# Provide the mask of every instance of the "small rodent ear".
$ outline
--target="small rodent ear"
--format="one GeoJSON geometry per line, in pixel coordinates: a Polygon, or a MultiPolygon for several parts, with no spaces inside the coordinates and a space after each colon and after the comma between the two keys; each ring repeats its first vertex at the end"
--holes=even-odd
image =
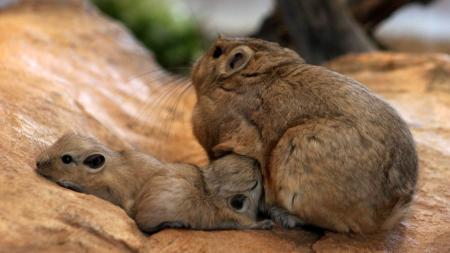
{"type": "Polygon", "coordinates": [[[227,56],[226,59],[226,64],[224,68],[224,71],[226,75],[230,75],[242,69],[247,66],[247,65],[254,53],[252,49],[247,46],[239,46],[231,51],[227,56]]]}
{"type": "Polygon", "coordinates": [[[223,143],[218,144],[212,148],[212,153],[215,159],[221,157],[225,155],[233,152],[233,149],[231,143],[227,142],[223,143]]]}
{"type": "Polygon", "coordinates": [[[232,153],[243,155],[246,155],[247,151],[247,149],[236,140],[235,139],[231,139],[216,145],[211,149],[211,156],[216,159],[226,155],[232,153]]]}
{"type": "Polygon", "coordinates": [[[92,154],[88,156],[84,159],[83,164],[87,166],[92,172],[97,172],[101,170],[104,166],[106,160],[104,155],[96,153],[97,154],[92,154]]]}

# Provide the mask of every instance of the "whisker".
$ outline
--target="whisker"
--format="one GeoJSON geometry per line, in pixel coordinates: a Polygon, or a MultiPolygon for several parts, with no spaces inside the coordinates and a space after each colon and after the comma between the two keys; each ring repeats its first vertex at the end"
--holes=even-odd
{"type": "MultiPolygon", "coordinates": [[[[155,101],[157,102],[156,105],[160,104],[158,100],[162,100],[162,98],[172,91],[174,89],[178,86],[173,84],[176,83],[180,80],[178,79],[176,79],[165,86],[161,87],[158,88],[159,91],[154,91],[161,93],[157,100],[155,101]],[[163,90],[162,92],[160,91],[163,90]]],[[[153,103],[147,103],[140,111],[140,115],[146,111],[144,110],[147,110],[149,106],[154,105],[155,105],[154,101],[153,103]]],[[[155,94],[152,94],[152,96],[155,96],[155,94]]]]}
{"type": "MultiPolygon", "coordinates": [[[[192,86],[193,85],[189,82],[183,86],[183,88],[176,98],[175,103],[170,109],[169,115],[170,115],[169,121],[169,125],[167,127],[167,133],[165,137],[165,141],[167,141],[170,139],[173,128],[174,123],[177,118],[176,117],[178,113],[178,107],[179,105],[182,101],[183,97],[186,93],[192,86]]],[[[179,118],[179,120],[181,120],[182,125],[184,122],[184,117],[179,118]]]]}
{"type": "Polygon", "coordinates": [[[170,67],[172,68],[167,68],[165,69],[161,68],[157,68],[146,71],[140,74],[138,74],[125,81],[125,83],[128,83],[137,79],[148,76],[152,76],[153,79],[157,79],[152,75],[159,74],[165,74],[168,76],[170,75],[168,71],[172,72],[188,70],[189,72],[191,69],[191,67],[170,67]]]}
{"type": "Polygon", "coordinates": [[[158,107],[164,105],[165,100],[172,93],[176,92],[176,91],[179,87],[178,83],[179,83],[184,79],[180,78],[170,83],[165,87],[161,87],[162,91],[158,98],[155,100],[145,105],[141,114],[142,116],[146,116],[146,113],[148,113],[148,109],[155,108],[160,108],[158,107]],[[149,107],[152,106],[154,107],[149,107]]]}
{"type": "MultiPolygon", "coordinates": [[[[131,82],[137,79],[147,80],[143,82],[152,82],[152,85],[149,85],[151,92],[149,102],[144,104],[136,113],[136,118],[137,126],[134,127],[134,131],[138,134],[148,137],[156,144],[160,144],[167,141],[171,137],[175,120],[179,105],[184,95],[191,86],[190,82],[187,82],[187,78],[183,76],[174,77],[168,73],[165,69],[152,69],[130,78],[127,82],[131,82]],[[156,133],[161,133],[160,135],[156,133]]],[[[157,153],[153,155],[159,156],[163,150],[164,145],[156,145],[151,149],[157,153]]],[[[192,67],[178,67],[173,69],[190,71],[192,67]]],[[[184,121],[184,116],[182,120],[184,121]]]]}
{"type": "Polygon", "coordinates": [[[166,136],[168,118],[170,118],[172,113],[170,109],[171,105],[178,95],[183,89],[184,85],[179,85],[174,89],[172,89],[172,92],[166,94],[169,94],[169,96],[164,98],[164,101],[162,105],[158,111],[158,115],[156,117],[158,121],[158,124],[155,124],[151,130],[153,130],[149,133],[149,136],[153,136],[154,138],[160,145],[156,146],[158,147],[155,151],[158,156],[162,153],[163,149],[167,146],[160,144],[166,142],[167,138],[155,137],[154,132],[159,130],[159,131],[163,134],[159,136],[166,136]]]}
{"type": "Polygon", "coordinates": [[[38,154],[39,155],[49,158],[48,149],[48,148],[50,144],[42,140],[44,139],[48,139],[48,137],[53,137],[53,134],[48,133],[40,134],[34,135],[38,137],[34,138],[31,138],[29,139],[32,143],[33,144],[36,151],[36,157],[33,158],[36,159],[38,154]]]}
{"type": "MultiPolygon", "coordinates": [[[[182,84],[178,86],[176,90],[172,93],[170,94],[171,96],[166,100],[165,101],[165,110],[164,110],[166,113],[161,121],[162,124],[166,123],[168,119],[169,119],[174,116],[172,114],[174,113],[172,108],[173,106],[171,105],[178,103],[178,98],[180,93],[181,94],[187,85],[190,85],[187,83],[183,82],[182,84]]],[[[164,126],[164,129],[166,129],[166,126],[164,126]]],[[[163,127],[163,125],[159,126],[162,127],[163,127]]]]}
{"type": "MultiPolygon", "coordinates": [[[[156,111],[158,113],[152,116],[154,120],[159,120],[160,124],[163,124],[162,115],[165,111],[161,108],[168,104],[168,100],[169,100],[173,97],[172,95],[177,93],[177,91],[183,87],[178,84],[184,83],[184,78],[180,78],[172,82],[161,91],[159,97],[151,102],[144,106],[138,118],[139,122],[146,122],[149,113],[156,111]]],[[[155,130],[162,129],[159,127],[163,125],[154,125],[151,131],[144,134],[148,136],[153,136],[155,130]]],[[[145,132],[143,128],[148,127],[146,124],[142,124],[138,131],[142,133],[145,132]]]]}
{"type": "Polygon", "coordinates": [[[158,68],[159,69],[154,69],[147,71],[146,71],[142,73],[132,77],[124,82],[127,83],[128,83],[137,79],[141,78],[150,74],[153,74],[152,76],[152,78],[154,74],[159,74],[163,74],[164,73],[168,74],[166,70],[158,68]]]}

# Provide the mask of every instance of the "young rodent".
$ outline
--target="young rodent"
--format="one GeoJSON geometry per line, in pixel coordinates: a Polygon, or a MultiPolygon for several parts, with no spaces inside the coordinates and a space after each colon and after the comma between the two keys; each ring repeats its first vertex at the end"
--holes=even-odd
{"type": "Polygon", "coordinates": [[[283,209],[306,223],[341,232],[371,233],[381,229],[389,229],[399,221],[413,196],[417,179],[418,167],[414,141],[406,124],[393,108],[358,82],[322,67],[309,65],[294,51],[266,41],[248,38],[219,38],[210,50],[201,57],[193,67],[192,80],[198,98],[193,117],[194,134],[207,152],[211,160],[217,159],[230,152],[254,158],[261,164],[267,206],[274,206],[273,219],[289,227],[296,225],[291,216],[282,215],[283,209]]]}
{"type": "Polygon", "coordinates": [[[229,155],[215,161],[206,167],[201,169],[192,165],[184,164],[170,164],[162,163],[151,156],[133,151],[114,152],[93,138],[70,133],[63,136],[55,143],[39,155],[37,159],[37,173],[64,187],[77,191],[95,195],[123,208],[130,217],[134,219],[141,230],[148,233],[152,233],[166,227],[182,227],[196,229],[267,229],[272,228],[272,220],[256,221],[257,217],[258,207],[262,192],[262,180],[257,161],[244,156],[234,155],[229,155]]]}

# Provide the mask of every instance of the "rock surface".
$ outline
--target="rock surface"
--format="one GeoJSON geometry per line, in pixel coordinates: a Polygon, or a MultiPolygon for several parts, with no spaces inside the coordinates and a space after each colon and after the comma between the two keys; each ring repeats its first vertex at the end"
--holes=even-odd
{"type": "Polygon", "coordinates": [[[191,88],[184,91],[186,80],[168,75],[157,66],[150,55],[132,38],[122,26],[105,18],[84,1],[68,0],[12,1],[0,11],[0,252],[315,252],[450,252],[450,58],[444,55],[372,54],[344,57],[329,63],[329,67],[363,82],[395,106],[410,125],[418,145],[420,160],[420,179],[416,198],[409,217],[393,231],[371,236],[357,236],[327,232],[322,236],[301,230],[245,231],[211,231],[166,230],[146,238],[120,208],[95,197],[70,191],[49,182],[34,173],[34,158],[44,146],[50,144],[66,131],[76,131],[93,135],[115,148],[130,147],[152,153],[167,161],[179,161],[203,164],[207,161],[203,152],[192,136],[189,121],[195,97],[191,88]]]}

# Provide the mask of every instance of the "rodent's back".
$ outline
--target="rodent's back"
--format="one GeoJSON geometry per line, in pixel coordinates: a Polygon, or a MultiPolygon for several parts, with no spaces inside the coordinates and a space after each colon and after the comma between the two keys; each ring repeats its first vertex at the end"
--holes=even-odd
{"type": "Polygon", "coordinates": [[[170,164],[161,169],[150,177],[136,198],[136,208],[138,211],[135,218],[142,230],[151,230],[166,221],[182,221],[197,224],[189,224],[192,226],[199,226],[205,222],[198,218],[207,219],[213,215],[206,213],[209,210],[208,203],[205,199],[204,184],[198,167],[187,165],[170,164]]]}
{"type": "Polygon", "coordinates": [[[343,124],[348,124],[356,128],[364,143],[366,143],[365,149],[378,148],[380,153],[384,153],[379,165],[383,167],[383,171],[386,177],[388,189],[385,189],[387,195],[392,194],[399,190],[403,191],[405,187],[411,190],[413,190],[417,180],[418,164],[414,140],[406,122],[401,118],[396,110],[381,98],[374,94],[363,85],[352,79],[322,67],[314,67],[309,71],[304,72],[305,78],[308,82],[307,87],[311,89],[317,89],[318,96],[320,100],[328,105],[328,111],[335,111],[335,116],[336,120],[341,120],[343,124]],[[322,76],[319,81],[314,77],[318,75],[322,76]]]}
{"type": "MultiPolygon", "coordinates": [[[[291,111],[292,118],[300,121],[290,123],[292,127],[287,129],[269,163],[274,167],[269,168],[275,182],[268,181],[268,185],[295,185],[291,176],[297,175],[305,181],[308,177],[315,181],[319,175],[325,175],[322,188],[327,189],[335,195],[333,199],[344,198],[340,201],[333,201],[335,213],[338,207],[342,207],[341,212],[359,212],[361,219],[345,214],[345,218],[355,219],[354,226],[358,232],[369,232],[381,227],[388,228],[381,223],[393,225],[390,217],[399,218],[396,212],[401,212],[412,199],[417,178],[417,158],[413,139],[407,125],[393,108],[356,81],[321,67],[303,65],[302,77],[296,84],[293,96],[303,103],[308,102],[297,115],[291,111]],[[278,163],[283,163],[280,157],[286,156],[286,147],[301,149],[289,166],[279,167],[278,163]],[[370,218],[364,224],[362,217],[370,218]],[[324,183],[330,178],[335,180],[324,183]],[[292,172],[288,173],[289,168],[292,172]]],[[[307,219],[315,216],[315,222],[332,229],[347,231],[347,227],[343,225],[338,228],[330,222],[337,221],[323,218],[338,214],[332,213],[318,218],[317,213],[307,211],[308,203],[300,202],[296,207],[307,219]]],[[[311,198],[311,203],[326,195],[307,193],[311,198]]],[[[314,187],[303,182],[303,186],[293,186],[292,191],[297,187],[304,190],[314,187]]],[[[278,193],[280,200],[291,195],[278,193]]],[[[287,103],[285,110],[289,110],[290,103],[287,103]]],[[[317,203],[312,206],[321,206],[317,203]]]]}
{"type": "Polygon", "coordinates": [[[163,222],[180,222],[186,226],[196,229],[216,229],[249,227],[257,224],[256,219],[262,188],[258,165],[253,159],[234,155],[229,155],[210,163],[205,169],[186,164],[166,164],[157,172],[152,174],[136,199],[136,221],[143,230],[151,231],[163,222]],[[231,202],[235,197],[239,204],[231,202]]]}

